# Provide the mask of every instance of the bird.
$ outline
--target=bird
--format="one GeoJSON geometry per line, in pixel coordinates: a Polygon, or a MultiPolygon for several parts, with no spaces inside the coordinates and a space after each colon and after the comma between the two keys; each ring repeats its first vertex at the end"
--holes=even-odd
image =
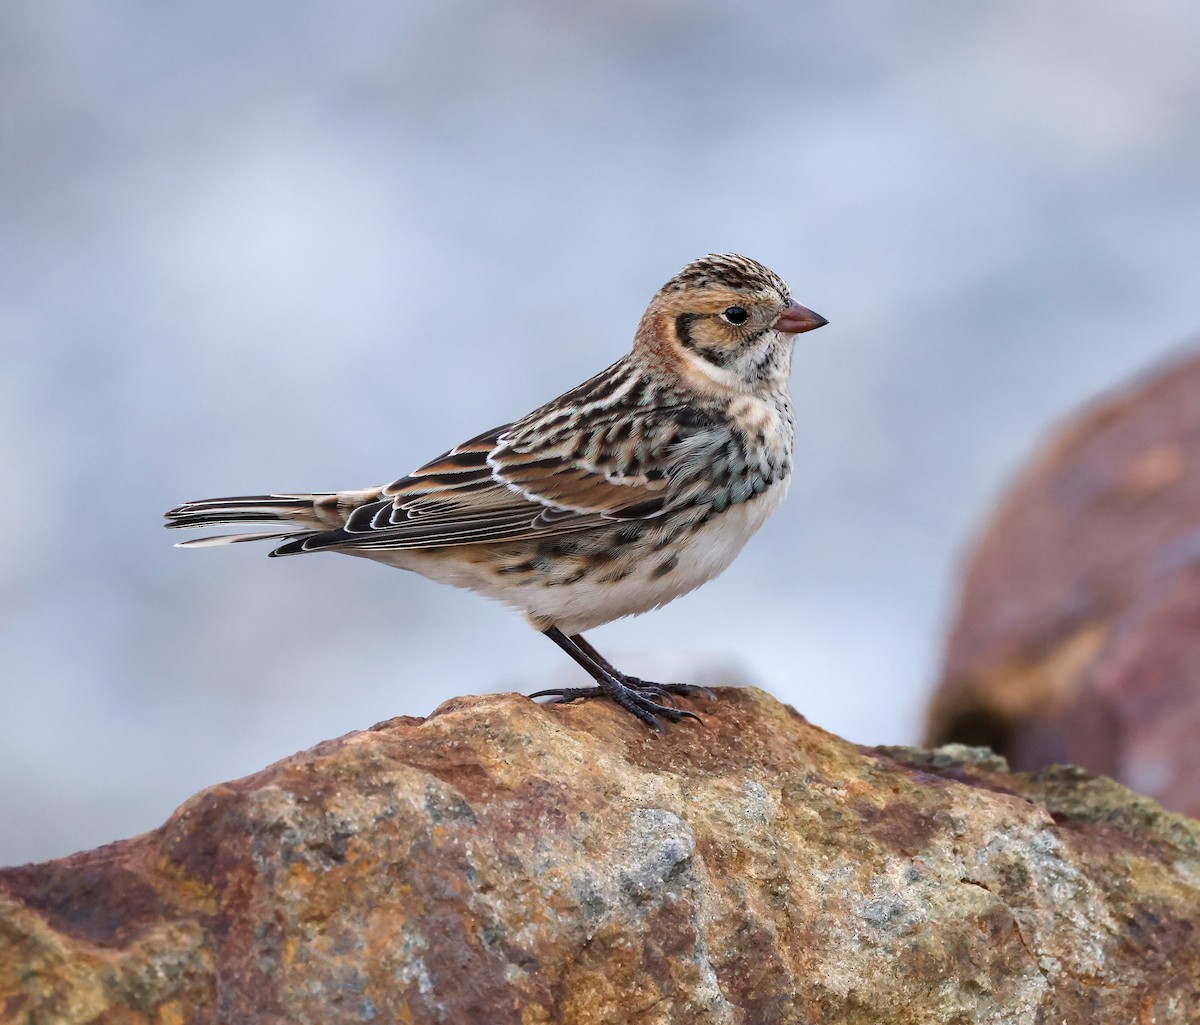
{"type": "Polygon", "coordinates": [[[655,730],[699,715],[679,707],[673,697],[712,693],[687,683],[657,683],[623,673],[597,652],[582,633],[609,622],[660,607],[719,575],[785,498],[793,468],[794,420],[789,381],[795,336],[827,324],[826,319],[794,301],[784,280],[757,261],[734,253],[708,254],[686,265],[653,296],[636,330],[631,351],[606,369],[521,418],[478,434],[389,484],[349,491],[238,496],[186,502],[164,514],[170,528],[259,524],[250,531],[195,538],[179,543],[182,548],[266,540],[280,542],[272,558],[327,551],[363,557],[476,592],[515,608],[586,671],[594,685],[545,689],[529,696],[562,702],[605,697],[655,730]]]}

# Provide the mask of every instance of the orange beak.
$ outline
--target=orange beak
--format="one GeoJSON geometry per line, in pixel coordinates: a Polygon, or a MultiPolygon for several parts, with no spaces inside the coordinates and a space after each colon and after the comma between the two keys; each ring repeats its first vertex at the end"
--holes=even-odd
{"type": "Polygon", "coordinates": [[[773,326],[775,330],[795,334],[806,332],[825,325],[829,322],[823,317],[790,299],[788,305],[779,316],[773,326]]]}

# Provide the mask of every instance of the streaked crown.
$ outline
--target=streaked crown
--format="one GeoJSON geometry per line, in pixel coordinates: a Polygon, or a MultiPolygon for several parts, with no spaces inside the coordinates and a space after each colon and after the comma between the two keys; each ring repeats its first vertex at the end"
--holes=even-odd
{"type": "Polygon", "coordinates": [[[754,260],[738,254],[726,253],[722,254],[709,254],[690,263],[666,283],[659,291],[660,296],[683,291],[706,291],[713,288],[749,294],[763,294],[764,299],[772,292],[786,303],[790,293],[787,285],[776,273],[754,260]]]}

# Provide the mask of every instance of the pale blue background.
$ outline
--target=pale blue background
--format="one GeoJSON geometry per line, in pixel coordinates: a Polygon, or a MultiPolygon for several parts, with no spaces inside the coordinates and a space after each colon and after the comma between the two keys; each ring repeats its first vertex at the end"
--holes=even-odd
{"type": "Polygon", "coordinates": [[[740,250],[774,267],[831,326],[800,339],[793,385],[799,412],[799,473],[786,507],[719,582],[655,615],[598,630],[593,639],[611,659],[639,674],[755,681],[856,742],[915,740],[964,551],[1001,489],[1047,427],[1082,401],[1185,343],[1200,326],[1200,6],[1193,0],[1015,0],[1003,3],[561,3],[33,2],[0,7],[0,237],[0,864],[63,854],[155,826],[191,792],[391,714],[423,714],[454,693],[542,687],[581,679],[563,655],[504,610],[413,576],[329,555],[269,563],[259,548],[177,552],[158,517],[180,499],[258,490],[356,487],[392,479],[454,442],[529,409],[622,355],[648,296],[686,261],[710,250],[740,250]]]}

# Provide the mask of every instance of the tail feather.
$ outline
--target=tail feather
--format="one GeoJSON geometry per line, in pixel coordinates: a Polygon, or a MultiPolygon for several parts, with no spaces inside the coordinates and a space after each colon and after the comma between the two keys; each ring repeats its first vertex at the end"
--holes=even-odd
{"type": "Polygon", "coordinates": [[[213,498],[184,503],[166,513],[166,526],[172,528],[191,528],[235,524],[262,524],[262,532],[235,533],[192,539],[179,543],[178,547],[205,547],[259,540],[302,539],[342,528],[349,514],[356,508],[379,497],[379,487],[358,491],[300,494],[287,493],[213,498]],[[286,530],[269,532],[269,524],[290,524],[286,530]]]}
{"type": "Polygon", "coordinates": [[[280,494],[273,495],[228,497],[187,502],[165,513],[168,522],[166,526],[176,528],[215,525],[224,523],[294,521],[314,526],[325,525],[317,514],[317,505],[321,500],[331,498],[333,494],[280,494]]]}
{"type": "Polygon", "coordinates": [[[220,535],[185,540],[176,543],[175,547],[188,548],[210,547],[250,541],[289,539],[296,536],[296,531],[289,532],[255,533],[220,535]]]}
{"type": "Polygon", "coordinates": [[[335,493],[315,494],[282,494],[224,497],[187,502],[165,513],[168,528],[191,528],[233,524],[267,524],[283,522],[294,524],[291,529],[272,532],[263,531],[212,536],[181,541],[176,547],[208,547],[250,541],[289,539],[327,530],[341,525],[344,514],[339,509],[339,495],[335,493]]]}

